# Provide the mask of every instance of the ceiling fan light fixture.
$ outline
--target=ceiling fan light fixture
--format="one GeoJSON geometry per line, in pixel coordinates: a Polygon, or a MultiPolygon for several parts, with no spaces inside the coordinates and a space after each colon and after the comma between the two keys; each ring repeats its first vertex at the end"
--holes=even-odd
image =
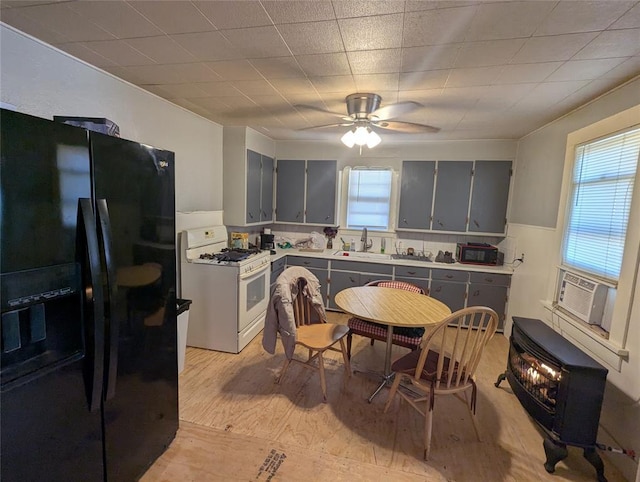
{"type": "Polygon", "coordinates": [[[361,146],[366,145],[369,139],[370,131],[367,127],[362,126],[358,126],[354,132],[354,141],[356,145],[361,146]]]}
{"type": "Polygon", "coordinates": [[[341,140],[346,147],[352,148],[355,144],[361,147],[366,145],[367,147],[372,148],[378,145],[381,141],[380,136],[369,127],[360,125],[348,131],[342,136],[341,140]]]}
{"type": "Polygon", "coordinates": [[[355,144],[355,137],[354,132],[353,130],[349,130],[342,136],[341,140],[343,144],[350,148],[352,148],[355,144]]]}
{"type": "Polygon", "coordinates": [[[381,141],[381,137],[374,131],[370,129],[368,139],[366,144],[368,148],[372,148],[377,146],[381,141]]]}

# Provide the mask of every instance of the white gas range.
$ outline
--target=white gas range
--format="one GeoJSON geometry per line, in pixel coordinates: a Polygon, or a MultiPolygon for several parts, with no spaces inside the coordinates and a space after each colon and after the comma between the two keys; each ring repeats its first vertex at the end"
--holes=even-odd
{"type": "Polygon", "coordinates": [[[192,300],[187,337],[187,345],[197,347],[233,353],[239,353],[263,328],[269,297],[270,269],[270,255],[268,251],[235,249],[227,249],[228,234],[225,226],[219,225],[187,230],[182,232],[181,297],[192,300]]]}

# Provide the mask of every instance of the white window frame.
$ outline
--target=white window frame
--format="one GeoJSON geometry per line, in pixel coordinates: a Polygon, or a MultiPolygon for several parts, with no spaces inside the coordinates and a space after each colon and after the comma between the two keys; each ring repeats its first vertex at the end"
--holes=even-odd
{"type": "MultiPolygon", "coordinates": [[[[638,158],[627,159],[635,169],[633,176],[627,176],[626,180],[633,183],[632,190],[620,190],[620,186],[624,187],[625,178],[617,177],[610,165],[604,165],[602,161],[611,161],[610,157],[597,159],[589,154],[599,155],[605,151],[591,151],[588,146],[610,142],[613,137],[619,137],[633,131],[636,143],[639,137],[640,126],[609,134],[601,138],[593,139],[576,146],[565,218],[562,252],[562,264],[571,270],[586,272],[591,278],[600,279],[615,286],[619,280],[618,261],[622,262],[622,252],[617,249],[622,243],[622,249],[626,243],[626,233],[628,229],[629,212],[625,212],[627,216],[624,234],[624,239],[615,237],[613,231],[602,231],[612,215],[614,207],[619,212],[623,204],[630,209],[635,187],[635,179],[638,167],[638,158]],[[607,170],[607,179],[591,175],[591,179],[585,180],[576,170],[579,162],[589,163],[590,159],[601,164],[591,164],[607,170]],[[603,193],[610,194],[612,187],[616,188],[616,204],[608,197],[604,198],[603,193]],[[569,228],[573,223],[574,227],[586,225],[593,228],[589,231],[569,228]],[[588,204],[581,204],[581,209],[576,209],[575,202],[582,199],[588,204]],[[613,247],[612,256],[608,259],[606,250],[607,246],[613,247]],[[575,221],[588,221],[580,225],[570,220],[576,216],[575,221]],[[589,219],[596,219],[598,224],[590,224],[589,219]]],[[[622,218],[618,217],[619,223],[622,227],[622,218]]]]}
{"type": "Polygon", "coordinates": [[[357,169],[369,169],[390,170],[392,174],[391,185],[391,191],[389,207],[389,225],[387,230],[371,230],[372,235],[374,233],[378,235],[385,234],[395,234],[398,188],[398,172],[389,166],[346,166],[341,173],[341,199],[340,220],[341,232],[345,232],[346,235],[352,235],[356,233],[360,233],[360,229],[347,227],[347,214],[349,198],[349,178],[352,170],[357,169]]]}
{"type": "MultiPolygon", "coordinates": [[[[610,332],[608,340],[576,323],[580,335],[589,337],[599,344],[618,354],[624,353],[627,342],[627,337],[634,294],[639,273],[640,249],[640,169],[637,169],[623,256],[622,268],[614,294],[613,301],[606,314],[610,319],[605,322],[610,332]]],[[[549,279],[558,279],[563,269],[577,270],[562,266],[562,254],[565,226],[567,221],[569,196],[570,196],[576,147],[589,141],[604,137],[638,126],[640,115],[640,105],[568,134],[559,213],[556,229],[557,261],[549,279]]],[[[550,283],[549,299],[557,300],[557,284],[550,283]]],[[[568,317],[565,321],[574,324],[568,317]]],[[[585,344],[592,345],[592,341],[585,344]]]]}

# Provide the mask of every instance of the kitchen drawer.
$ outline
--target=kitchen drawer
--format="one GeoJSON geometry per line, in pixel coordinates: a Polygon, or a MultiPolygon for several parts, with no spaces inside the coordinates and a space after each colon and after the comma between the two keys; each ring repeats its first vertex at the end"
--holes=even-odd
{"type": "Polygon", "coordinates": [[[393,265],[380,264],[352,261],[332,260],[331,271],[336,270],[357,272],[364,273],[375,273],[379,274],[392,275],[393,271],[393,265]]]}
{"type": "Polygon", "coordinates": [[[468,282],[469,277],[469,273],[464,271],[449,270],[443,269],[432,269],[431,274],[431,278],[435,280],[442,280],[460,282],[468,282]]]}
{"type": "Polygon", "coordinates": [[[270,276],[270,283],[271,285],[274,284],[280,274],[284,271],[284,267],[281,268],[277,270],[272,270],[270,276]]]}
{"type": "Polygon", "coordinates": [[[403,266],[395,266],[395,276],[398,277],[424,278],[426,279],[430,278],[430,268],[419,267],[403,266]]]}
{"type": "Polygon", "coordinates": [[[287,257],[285,256],[271,263],[271,271],[274,272],[279,270],[284,269],[285,265],[286,265],[287,257]]]}
{"type": "Polygon", "coordinates": [[[491,284],[497,286],[504,286],[509,287],[510,285],[511,276],[509,275],[488,273],[472,272],[470,275],[470,282],[472,283],[491,284]]]}
{"type": "Polygon", "coordinates": [[[288,266],[300,266],[309,268],[313,268],[328,269],[328,259],[306,257],[292,256],[287,256],[287,260],[286,262],[288,266]]]}

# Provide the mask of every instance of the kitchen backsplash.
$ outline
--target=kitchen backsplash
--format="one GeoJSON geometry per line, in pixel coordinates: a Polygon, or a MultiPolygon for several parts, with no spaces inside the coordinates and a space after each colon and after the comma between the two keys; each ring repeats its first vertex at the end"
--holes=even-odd
{"type": "MultiPolygon", "coordinates": [[[[497,237],[408,232],[389,233],[381,234],[369,230],[368,237],[373,243],[369,251],[380,252],[381,240],[385,239],[385,252],[391,254],[398,252],[406,253],[408,248],[412,248],[416,254],[432,255],[433,260],[440,250],[455,253],[457,243],[474,242],[483,242],[497,246],[504,254],[504,264],[511,264],[517,258],[516,239],[511,237],[497,237]]],[[[312,227],[302,225],[274,224],[269,226],[275,237],[276,244],[282,244],[289,241],[293,246],[299,241],[309,239],[314,230],[322,235],[323,226],[312,227]]],[[[342,239],[349,244],[353,238],[356,244],[356,249],[361,251],[361,232],[341,229],[333,241],[333,249],[338,250],[342,249],[342,239]]],[[[236,231],[249,233],[249,242],[259,246],[259,237],[263,227],[245,227],[227,226],[228,232],[236,231]]],[[[327,238],[323,238],[326,247],[327,238]]]]}
{"type": "MultiPolygon", "coordinates": [[[[391,254],[398,252],[405,253],[408,248],[412,248],[416,254],[423,253],[427,255],[431,252],[433,259],[441,251],[447,251],[455,253],[457,243],[472,242],[482,242],[498,246],[504,254],[505,264],[512,263],[516,256],[516,249],[515,238],[460,235],[409,232],[387,233],[381,234],[370,230],[367,237],[374,243],[369,251],[380,252],[381,240],[385,239],[385,252],[391,254]]],[[[313,231],[322,234],[323,226],[312,227],[301,225],[292,225],[274,224],[269,226],[275,237],[276,244],[282,244],[289,241],[293,246],[299,241],[309,239],[313,231]]],[[[348,243],[355,241],[357,250],[361,250],[361,231],[345,230],[340,229],[336,237],[333,241],[333,249],[338,250],[342,249],[342,243],[341,238],[348,243]]],[[[249,232],[249,242],[259,245],[259,236],[262,231],[262,227],[239,227],[227,226],[228,231],[249,232]]],[[[327,240],[323,235],[325,248],[327,240]]]]}

